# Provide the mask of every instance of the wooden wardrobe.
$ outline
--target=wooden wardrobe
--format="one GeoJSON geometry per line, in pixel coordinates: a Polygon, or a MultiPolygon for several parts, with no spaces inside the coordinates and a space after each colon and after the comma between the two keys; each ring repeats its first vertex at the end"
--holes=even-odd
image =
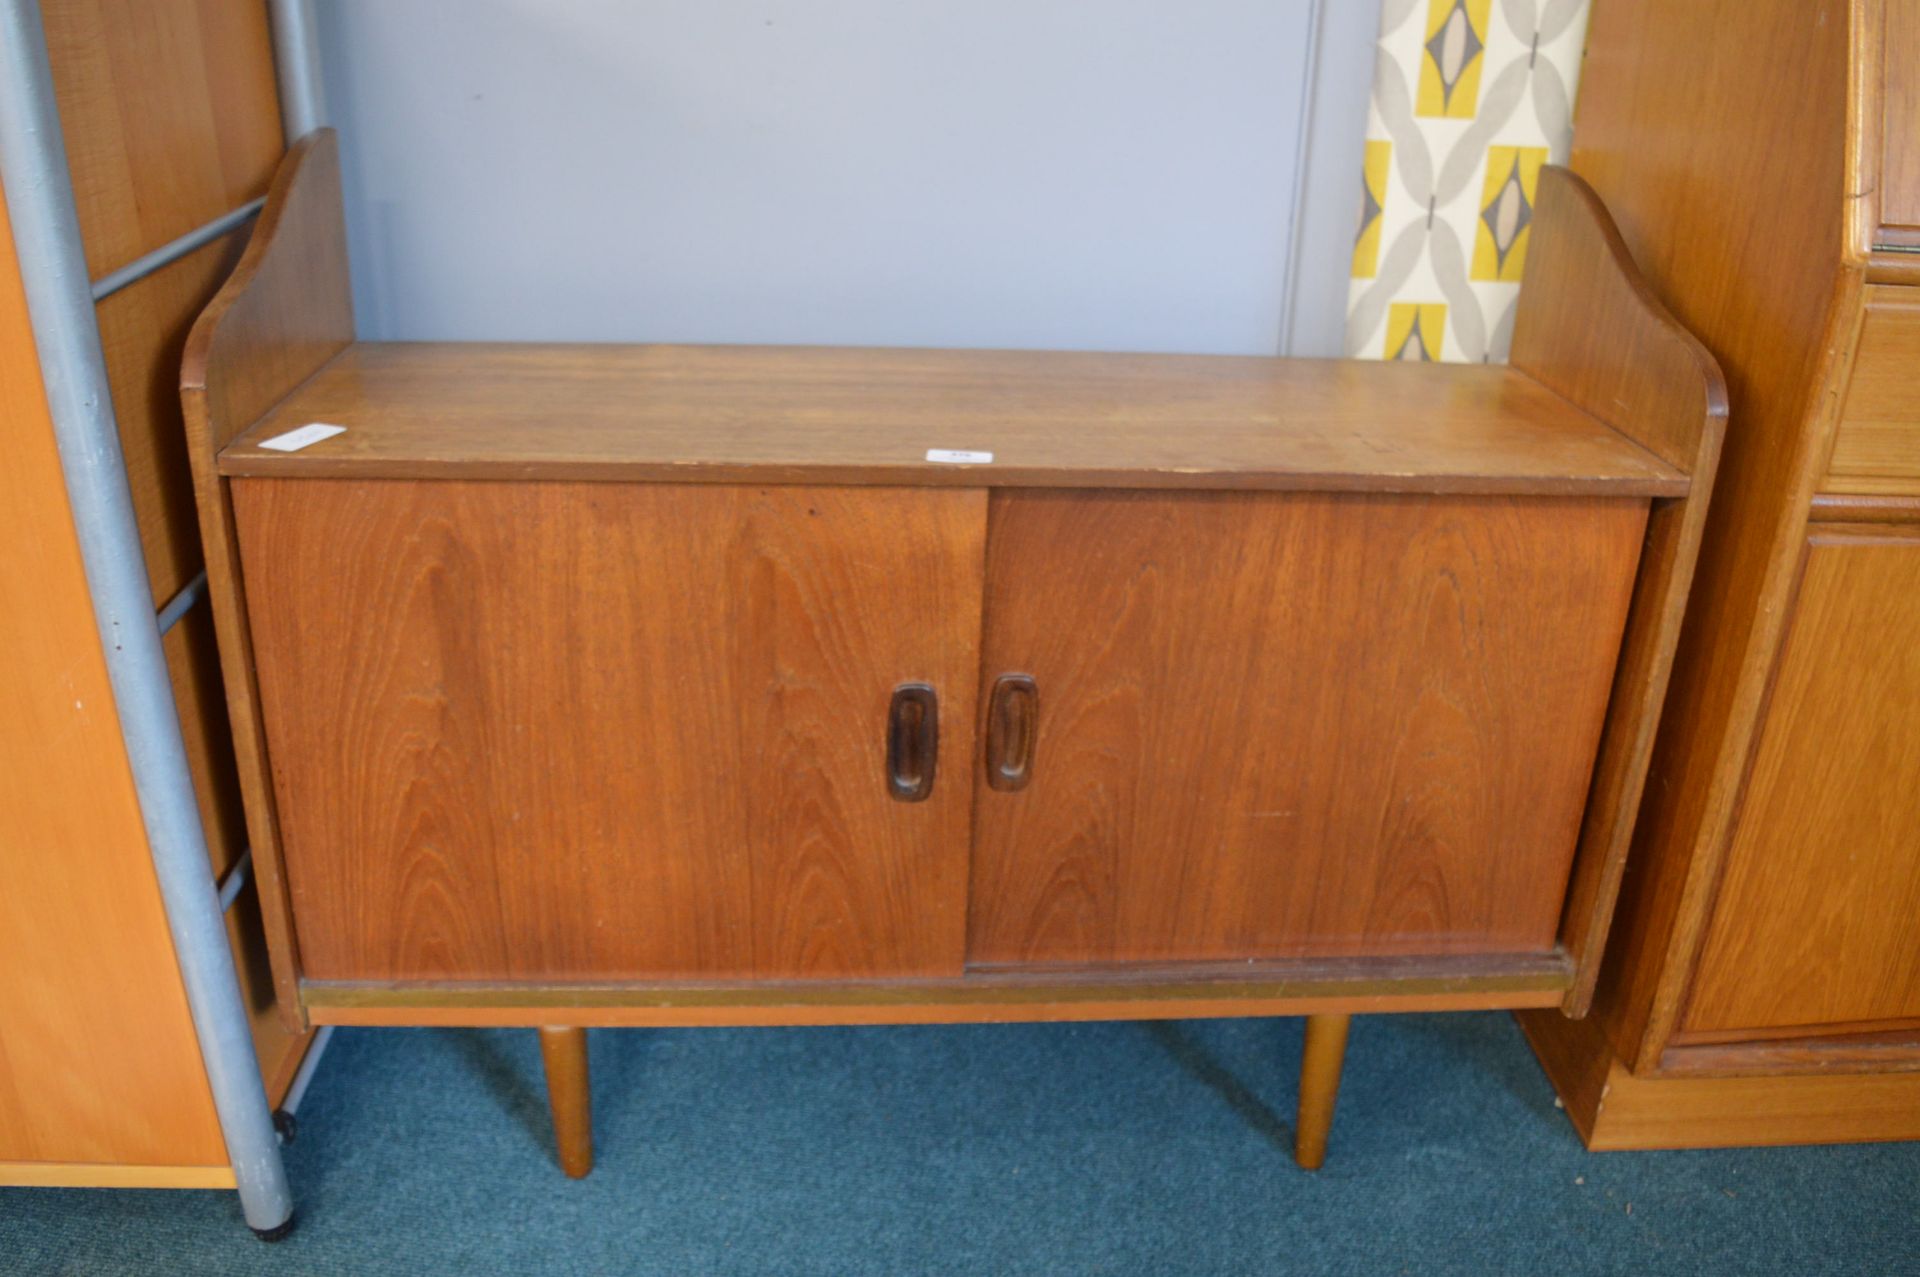
{"type": "Polygon", "coordinates": [[[1598,189],[1661,297],[1722,361],[1732,400],[1725,452],[1611,947],[1589,1020],[1527,1014],[1522,1019],[1573,1120],[1593,1148],[1920,1138],[1920,0],[1746,0],[1741,5],[1595,0],[1571,165],[1598,189]]]}

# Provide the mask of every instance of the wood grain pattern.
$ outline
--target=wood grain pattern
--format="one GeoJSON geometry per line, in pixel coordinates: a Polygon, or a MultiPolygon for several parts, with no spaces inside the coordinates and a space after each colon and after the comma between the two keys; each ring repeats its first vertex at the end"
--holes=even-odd
{"type": "Polygon", "coordinates": [[[991,511],[984,675],[1032,674],[1042,703],[1032,781],[1019,792],[994,791],[978,776],[969,953],[973,963],[1072,963],[1551,949],[1639,549],[1646,505],[1626,501],[996,491],[991,511]]]}
{"type": "Polygon", "coordinates": [[[1878,238],[1881,243],[1920,244],[1920,0],[1877,0],[1884,13],[1881,43],[1879,217],[1883,230],[1878,238]]]}
{"type": "Polygon", "coordinates": [[[1912,157],[1912,139],[1920,134],[1920,93],[1913,68],[1920,53],[1920,7],[1912,0],[1851,0],[1844,180],[1846,259],[1848,266],[1860,269],[1869,283],[1920,286],[1920,199],[1915,179],[1920,167],[1912,157]]]}
{"type": "Polygon", "coordinates": [[[1685,475],[1520,374],[1506,368],[1215,357],[805,348],[370,343],[356,346],[280,404],[220,457],[225,475],[664,479],[679,482],[895,483],[1227,488],[1231,487],[1674,495],[1687,491],[1685,475]],[[259,441],[314,420],[347,426],[347,433],[292,454],[261,449],[259,441]],[[928,448],[991,451],[990,468],[927,462],[928,448]]]}
{"type": "Polygon", "coordinates": [[[1552,1012],[1524,1011],[1517,1017],[1589,1150],[1727,1147],[1920,1139],[1920,1072],[1722,1077],[1642,1077],[1611,1054],[1603,1025],[1595,1020],[1571,1020],[1552,1012]]]}
{"type": "MultiPolygon", "coordinates": [[[[1826,1042],[1830,1040],[1871,1038],[1881,1045],[1891,1037],[1912,1043],[1920,1034],[1920,1018],[1897,1018],[1885,1020],[1858,1021],[1810,1026],[1778,1026],[1766,1029],[1744,1028],[1712,1031],[1684,1030],[1675,1032],[1663,1060],[1671,1061],[1676,1054],[1685,1054],[1683,1049],[1703,1045],[1725,1045],[1745,1047],[1788,1043],[1798,1040],[1826,1042]]],[[[1916,1051],[1916,1062],[1920,1062],[1920,1051],[1916,1051]]]]}
{"type": "Polygon", "coordinates": [[[1920,1074],[1641,1079],[1616,1064],[1608,1079],[1608,1103],[1594,1124],[1588,1147],[1593,1150],[1752,1147],[1778,1145],[1886,1142],[1920,1139],[1920,1074]]]}
{"type": "Polygon", "coordinates": [[[1515,320],[1512,365],[1688,474],[1716,459],[1727,410],[1726,382],[1714,357],[1674,316],[1643,277],[1606,207],[1585,180],[1563,167],[1547,166],[1540,175],[1533,222],[1540,251],[1529,255],[1526,287],[1515,320]]]}
{"type": "Polygon", "coordinates": [[[45,1174],[78,1177],[84,1164],[111,1179],[116,1165],[194,1166],[225,1172],[226,1159],[174,958],[102,655],[50,422],[4,201],[0,201],[0,433],[7,461],[0,470],[0,597],[0,663],[7,671],[6,712],[0,715],[0,1159],[0,1182],[18,1182],[21,1162],[53,1168],[45,1174]]]}
{"type": "Polygon", "coordinates": [[[1822,492],[1867,495],[1920,495],[1920,289],[1869,287],[1863,324],[1822,492]]]}
{"type": "Polygon", "coordinates": [[[1625,876],[1606,965],[1593,1001],[1621,1058],[1637,1068],[1654,1069],[1686,989],[1803,539],[1810,495],[1825,460],[1857,321],[1860,274],[1846,264],[1849,6],[1841,0],[1752,0],[1740,7],[1738,48],[1725,44],[1726,13],[1714,6],[1612,0],[1593,9],[1571,165],[1601,196],[1653,290],[1713,354],[1727,376],[1730,423],[1625,876]],[[1702,48],[1728,48],[1729,56],[1700,59],[1702,48]]]}
{"type": "Polygon", "coordinates": [[[247,849],[245,818],[226,715],[211,609],[203,602],[190,609],[163,638],[162,644],[207,841],[213,876],[222,879],[247,849]]]}
{"type": "Polygon", "coordinates": [[[247,239],[245,230],[232,233],[103,300],[96,309],[112,400],[157,610],[199,573],[202,562],[178,383],[181,354],[190,328],[233,268],[247,239]]]}
{"type": "Polygon", "coordinates": [[[1360,958],[1115,967],[973,968],[958,977],[870,982],[796,981],[723,984],[683,981],[661,984],[530,985],[526,984],[308,982],[304,989],[316,1022],[346,1024],[681,1026],[1008,1022],[1466,1010],[1557,1005],[1571,981],[1571,963],[1554,953],[1360,958]]]}
{"type": "Polygon", "coordinates": [[[299,955],[282,868],[278,830],[259,711],[245,596],[226,482],[217,471],[215,455],[247,424],[352,342],[354,333],[336,140],[331,130],[319,130],[295,144],[280,167],[239,264],[191,330],[182,358],[181,393],[195,497],[234,746],[280,1011],[290,1032],[306,1027],[298,995],[299,955]]]}
{"type": "Polygon", "coordinates": [[[1814,1026],[1806,1036],[1712,1043],[1683,1043],[1679,1033],[1662,1056],[1662,1076],[1739,1076],[1760,1073],[1814,1073],[1829,1074],[1920,1071],[1920,1021],[1908,1020],[1896,1028],[1872,1030],[1869,1022],[1814,1026]]]}
{"type": "Polygon", "coordinates": [[[750,488],[704,486],[244,480],[234,485],[259,675],[305,973],[316,978],[425,979],[811,978],[957,973],[962,954],[985,495],[977,490],[750,488]],[[924,681],[939,691],[943,758],[929,799],[908,805],[891,800],[885,774],[885,712],[894,687],[924,681]]]}
{"type": "Polygon", "coordinates": [[[266,5],[231,0],[43,0],[43,18],[89,272],[96,279],[264,193],[283,150],[266,5]]]}
{"type": "Polygon", "coordinates": [[[1703,535],[1728,415],[1726,383],[1715,360],[1651,292],[1602,204],[1587,184],[1565,169],[1549,166],[1540,175],[1527,287],[1521,292],[1511,363],[1691,475],[1693,486],[1685,499],[1656,502],[1649,514],[1646,539],[1566,899],[1560,939],[1580,970],[1565,1009],[1576,1017],[1588,1011],[1620,887],[1703,535]]]}
{"type": "Polygon", "coordinates": [[[1792,622],[1684,1021],[1689,1030],[1815,1025],[1920,1016],[1920,858],[1914,854],[1920,822],[1920,623],[1920,528],[1822,528],[1810,540],[1792,622]]]}

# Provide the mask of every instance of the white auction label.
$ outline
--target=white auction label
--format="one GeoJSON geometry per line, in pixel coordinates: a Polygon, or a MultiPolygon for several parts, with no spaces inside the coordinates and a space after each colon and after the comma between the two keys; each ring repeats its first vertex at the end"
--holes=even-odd
{"type": "Polygon", "coordinates": [[[312,423],[261,441],[259,446],[266,449],[287,452],[296,451],[345,432],[345,426],[321,423],[312,423]]]}
{"type": "Polygon", "coordinates": [[[925,456],[928,462],[971,464],[982,464],[991,463],[994,459],[994,454],[989,451],[977,451],[938,449],[927,449],[925,456]]]}

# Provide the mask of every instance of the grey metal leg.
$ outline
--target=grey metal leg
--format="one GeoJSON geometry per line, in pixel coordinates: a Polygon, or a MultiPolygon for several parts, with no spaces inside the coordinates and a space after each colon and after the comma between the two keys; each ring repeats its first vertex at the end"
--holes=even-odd
{"type": "Polygon", "coordinates": [[[324,123],[324,98],[320,73],[313,7],[310,0],[271,0],[269,5],[284,134],[288,145],[324,123]]]}

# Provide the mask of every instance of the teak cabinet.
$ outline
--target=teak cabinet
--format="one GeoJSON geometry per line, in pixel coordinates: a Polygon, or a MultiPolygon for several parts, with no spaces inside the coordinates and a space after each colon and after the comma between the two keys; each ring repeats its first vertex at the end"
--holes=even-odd
{"type": "Polygon", "coordinates": [[[1557,169],[1544,177],[1516,369],[1054,353],[732,348],[388,345],[352,341],[332,134],[315,133],[294,151],[240,269],[195,330],[182,380],[255,845],[276,890],[275,969],[290,1006],[317,1023],[519,1024],[543,1029],[564,1166],[590,1166],[582,1028],[591,1025],[822,1023],[1310,1014],[1299,1157],[1319,1163],[1351,1011],[1534,1006],[1582,1013],[1612,904],[1720,441],[1723,395],[1713,361],[1647,297],[1591,193],[1557,169]],[[275,445],[314,422],[345,430],[291,452],[275,445]]]}
{"type": "Polygon", "coordinates": [[[1614,935],[1589,1020],[1527,1014],[1523,1022],[1584,1137],[1596,1148],[1920,1138],[1920,458],[1920,0],[1754,0],[1733,12],[1648,0],[1604,0],[1594,6],[1572,161],[1607,201],[1656,289],[1728,369],[1732,423],[1614,935]]]}

